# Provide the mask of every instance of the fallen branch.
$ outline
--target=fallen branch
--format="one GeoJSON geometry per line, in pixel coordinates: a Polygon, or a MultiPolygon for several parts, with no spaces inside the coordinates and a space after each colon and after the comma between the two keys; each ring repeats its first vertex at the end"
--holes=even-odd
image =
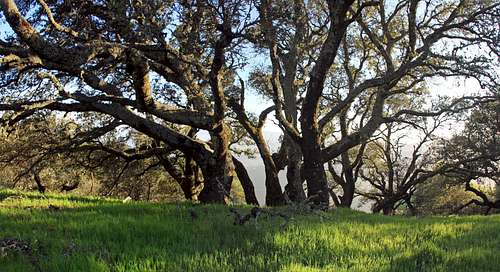
{"type": "Polygon", "coordinates": [[[243,225],[248,222],[252,219],[254,219],[257,224],[258,217],[262,214],[267,214],[270,218],[276,217],[280,217],[284,219],[285,220],[283,224],[280,224],[282,228],[286,226],[289,222],[291,218],[292,217],[288,215],[280,212],[274,212],[267,210],[262,209],[258,207],[253,207],[250,212],[251,213],[245,214],[233,207],[230,207],[229,211],[234,214],[234,225],[243,225]]]}

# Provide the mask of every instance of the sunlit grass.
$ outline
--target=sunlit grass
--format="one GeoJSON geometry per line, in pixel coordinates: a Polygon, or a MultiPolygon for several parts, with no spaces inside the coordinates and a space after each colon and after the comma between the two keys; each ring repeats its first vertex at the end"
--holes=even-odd
{"type": "MultiPolygon", "coordinates": [[[[371,215],[340,209],[328,213],[322,218],[318,216],[295,216],[285,228],[280,227],[283,222],[281,218],[261,219],[256,224],[252,222],[244,226],[235,226],[227,207],[214,205],[200,206],[188,203],[178,204],[123,203],[119,201],[57,195],[49,195],[45,198],[33,193],[28,194],[9,191],[0,191],[0,240],[7,237],[20,239],[31,243],[43,271],[497,271],[500,266],[500,216],[445,217],[412,218],[371,215]],[[22,199],[4,199],[11,194],[22,195],[22,199]],[[199,217],[193,220],[189,212],[192,207],[199,217]],[[49,204],[63,208],[58,211],[48,210],[49,204]]],[[[17,254],[9,254],[0,258],[0,271],[36,271],[25,256],[17,254]]]]}

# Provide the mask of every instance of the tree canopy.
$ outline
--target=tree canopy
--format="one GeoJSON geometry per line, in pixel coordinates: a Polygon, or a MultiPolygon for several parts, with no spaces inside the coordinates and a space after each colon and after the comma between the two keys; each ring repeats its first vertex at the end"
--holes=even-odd
{"type": "MultiPolygon", "coordinates": [[[[49,112],[58,112],[50,118],[71,117],[76,127],[63,141],[52,142],[47,138],[43,148],[33,149],[33,153],[70,154],[67,159],[73,162],[92,158],[84,154],[94,154],[122,161],[124,169],[141,160],[137,173],[143,174],[152,169],[163,169],[180,187],[185,197],[207,203],[228,203],[235,179],[241,182],[247,203],[258,204],[253,183],[237,154],[249,152],[248,146],[254,145],[264,166],[267,206],[307,200],[326,207],[332,198],[334,205],[350,207],[358,194],[376,199],[380,209],[394,209],[396,204],[406,200],[410,203],[415,186],[436,175],[447,174],[467,162],[484,165],[498,160],[498,148],[485,155],[452,157],[461,150],[443,151],[446,156],[423,156],[437,140],[433,133],[447,123],[439,121],[485,106],[497,108],[499,98],[499,34],[500,4],[495,1],[463,0],[326,1],[280,0],[98,1],[0,0],[5,28],[0,35],[0,101],[1,123],[11,127],[30,121],[36,123],[49,112]],[[414,146],[412,155],[407,158],[391,131],[400,129],[405,133],[413,129],[424,136],[414,146]],[[432,85],[437,81],[474,81],[481,88],[459,95],[450,90],[435,89],[432,85]],[[275,154],[266,139],[263,129],[273,116],[284,136],[275,154]],[[249,112],[249,93],[257,93],[271,105],[260,112],[249,112]],[[363,180],[380,192],[376,196],[357,187],[363,180]],[[286,168],[288,184],[282,189],[277,175],[286,168]],[[134,135],[135,141],[127,140],[125,135],[134,135]]],[[[473,110],[463,133],[486,138],[474,124],[498,125],[490,113],[478,118],[479,111],[473,110]]],[[[33,154],[30,169],[41,167],[33,154]]],[[[451,140],[466,145],[458,135],[451,140]]]]}

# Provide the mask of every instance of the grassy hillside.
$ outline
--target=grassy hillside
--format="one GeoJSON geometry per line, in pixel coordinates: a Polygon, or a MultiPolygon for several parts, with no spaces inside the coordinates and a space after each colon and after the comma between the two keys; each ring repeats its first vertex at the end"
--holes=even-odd
{"type": "Polygon", "coordinates": [[[32,255],[5,250],[0,253],[0,271],[203,271],[500,271],[500,216],[481,217],[423,218],[385,217],[338,209],[322,216],[295,216],[285,228],[281,218],[261,218],[258,222],[236,227],[226,206],[195,206],[191,204],[172,204],[122,203],[118,201],[54,195],[43,198],[37,194],[20,194],[10,191],[0,191],[0,241],[11,238],[28,243],[32,248],[32,255]],[[193,219],[190,211],[194,211],[198,217],[193,219]],[[51,204],[61,209],[49,208],[51,204]]]}

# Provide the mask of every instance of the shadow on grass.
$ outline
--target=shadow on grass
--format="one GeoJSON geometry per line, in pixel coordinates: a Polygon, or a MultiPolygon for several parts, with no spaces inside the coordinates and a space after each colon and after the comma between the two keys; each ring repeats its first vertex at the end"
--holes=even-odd
{"type": "Polygon", "coordinates": [[[500,264],[500,216],[484,217],[479,217],[450,218],[446,223],[435,221],[434,226],[438,226],[445,232],[453,227],[463,230],[455,236],[429,234],[429,229],[432,230],[433,223],[427,227],[427,232],[423,231],[420,235],[422,236],[420,246],[411,254],[404,254],[393,261],[391,267],[388,271],[499,271],[500,264]]]}
{"type": "MultiPolygon", "coordinates": [[[[491,221],[483,218],[429,218],[421,219],[367,215],[344,210],[336,210],[325,220],[315,217],[297,217],[284,229],[280,227],[281,219],[265,219],[243,226],[234,226],[227,207],[184,204],[154,204],[136,203],[127,205],[100,201],[85,207],[67,208],[57,212],[49,212],[45,210],[17,211],[18,215],[0,211],[0,239],[4,236],[15,237],[29,241],[36,246],[44,271],[291,271],[304,271],[311,268],[326,271],[469,271],[471,266],[475,267],[474,271],[491,271],[499,261],[485,260],[498,253],[500,241],[498,216],[491,221]],[[190,209],[194,209],[197,218],[192,218],[190,209]]],[[[0,259],[0,265],[11,265],[13,271],[26,271],[26,264],[13,265],[16,257],[0,259]]]]}

